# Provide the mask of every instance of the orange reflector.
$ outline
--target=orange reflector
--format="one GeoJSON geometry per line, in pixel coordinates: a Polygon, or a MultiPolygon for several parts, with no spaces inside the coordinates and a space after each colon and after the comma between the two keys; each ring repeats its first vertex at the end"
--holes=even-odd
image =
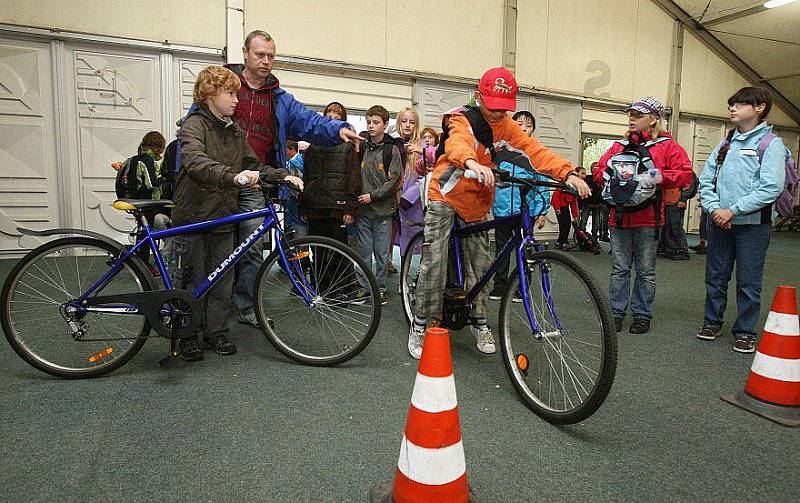
{"type": "Polygon", "coordinates": [[[294,256],[289,258],[288,260],[290,261],[294,261],[306,258],[310,255],[310,252],[306,251],[302,251],[304,252],[299,252],[294,255],[294,256]]]}
{"type": "Polygon", "coordinates": [[[527,372],[529,365],[529,361],[527,356],[523,354],[520,354],[516,356],[516,361],[519,369],[523,372],[527,372]]]}
{"type": "Polygon", "coordinates": [[[88,358],[88,362],[93,363],[99,361],[109,355],[113,352],[113,348],[110,347],[96,353],[92,356],[88,358]]]}

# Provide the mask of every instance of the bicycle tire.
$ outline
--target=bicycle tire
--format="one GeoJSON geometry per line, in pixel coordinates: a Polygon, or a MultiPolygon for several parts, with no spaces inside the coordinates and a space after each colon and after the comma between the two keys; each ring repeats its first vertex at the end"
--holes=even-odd
{"type": "Polygon", "coordinates": [[[419,231],[411,239],[401,260],[400,277],[400,290],[403,312],[406,322],[410,325],[413,320],[414,312],[414,301],[416,285],[418,280],[419,264],[414,270],[414,257],[418,255],[421,264],[422,257],[421,248],[424,238],[423,231],[419,231]]]}
{"type": "Polygon", "coordinates": [[[311,306],[297,293],[282,266],[278,249],[274,250],[259,269],[254,297],[255,312],[265,336],[279,352],[298,363],[315,366],[332,366],[346,362],[364,350],[374,336],[380,323],[381,311],[380,292],[374,275],[367,263],[350,248],[330,237],[310,236],[289,241],[286,253],[299,252],[304,277],[313,285],[320,285],[311,306]],[[353,291],[362,288],[357,281],[359,272],[367,282],[366,295],[356,300],[352,297],[353,291]],[[311,352],[310,347],[315,338],[323,348],[338,346],[339,350],[325,354],[321,351],[311,352]],[[328,273],[328,266],[337,268],[331,274],[344,284],[334,285],[328,273]],[[331,334],[319,334],[327,327],[331,328],[331,334]],[[363,326],[363,333],[355,333],[353,329],[360,330],[359,325],[363,326]],[[345,331],[345,337],[338,337],[337,331],[345,331]],[[355,268],[349,273],[348,266],[355,268]],[[318,331],[314,332],[314,322],[318,331]],[[345,260],[349,263],[342,267],[345,260]],[[289,334],[292,329],[296,334],[289,334]]]}
{"type": "MultiPolygon", "coordinates": [[[[69,294],[75,298],[105,273],[108,269],[98,268],[96,277],[91,274],[95,262],[107,263],[103,257],[117,256],[121,248],[101,240],[85,237],[65,237],[45,243],[26,254],[14,267],[5,281],[0,298],[0,305],[2,309],[2,327],[9,343],[21,358],[36,369],[54,376],[70,379],[99,377],[119,368],[136,355],[146,341],[151,327],[144,317],[125,316],[130,319],[141,320],[141,328],[137,330],[127,330],[118,325],[104,324],[101,318],[114,315],[95,315],[91,318],[95,324],[108,331],[114,331],[118,334],[130,333],[135,336],[122,339],[129,344],[118,343],[116,350],[106,341],[74,341],[70,333],[70,340],[53,341],[87,345],[74,354],[71,359],[77,361],[80,355],[96,357],[101,364],[82,368],[54,361],[37,351],[32,340],[22,334],[18,326],[48,320],[53,320],[36,329],[40,331],[49,329],[62,333],[63,324],[67,326],[66,334],[71,330],[60,312],[60,305],[53,296],[36,291],[31,284],[54,288],[58,295],[69,294]],[[78,248],[93,249],[102,254],[96,255],[87,254],[82,262],[91,261],[83,279],[80,270],[78,248]],[[61,269],[61,265],[74,259],[76,270],[77,287],[72,288],[72,274],[66,275],[61,269]],[[18,303],[53,307],[33,307],[17,310],[11,306],[18,303]],[[54,309],[59,316],[42,317],[41,311],[54,309]],[[48,255],[64,251],[63,257],[54,257],[48,266],[48,255]],[[35,318],[25,319],[22,312],[31,312],[35,318]],[[109,348],[113,349],[107,355],[97,356],[109,348]],[[38,269],[35,274],[29,271],[34,267],[38,269]],[[38,293],[38,300],[30,300],[38,293]],[[109,359],[109,355],[119,355],[109,359]]],[[[138,259],[132,256],[109,284],[114,285],[124,270],[131,274],[139,291],[153,290],[151,280],[138,259]]],[[[117,293],[133,293],[123,289],[128,285],[120,281],[115,288],[124,290],[117,293]]],[[[101,294],[109,295],[108,286],[101,294]]]]}
{"type": "MultiPolygon", "coordinates": [[[[564,291],[563,297],[550,289],[549,304],[553,309],[540,309],[538,322],[544,327],[552,319],[553,326],[561,325],[549,332],[553,337],[534,338],[523,304],[512,302],[520,281],[519,272],[511,278],[501,302],[499,321],[502,358],[509,376],[520,397],[533,412],[552,424],[573,424],[583,421],[595,413],[608,396],[615,377],[617,357],[617,342],[611,310],[607,298],[583,264],[567,254],[555,251],[541,251],[528,256],[535,270],[527,273],[529,278],[544,277],[543,270],[548,269],[547,282],[552,286],[554,264],[570,272],[577,281],[568,288],[559,285],[558,291],[564,291]],[[538,357],[543,353],[542,368],[545,360],[551,372],[547,395],[560,385],[564,395],[562,409],[544,400],[542,379],[534,375],[530,384],[527,379],[531,369],[531,355],[521,351],[529,349],[538,357]],[[592,349],[591,344],[572,333],[586,323],[569,323],[567,327],[563,326],[564,316],[576,316],[594,311],[596,327],[584,330],[599,341],[598,349],[592,349]],[[592,379],[591,368],[579,361],[577,353],[585,353],[589,362],[598,357],[596,378],[592,379]],[[588,390],[579,382],[583,373],[592,386],[588,390]],[[527,335],[522,328],[512,331],[512,316],[519,321],[513,325],[527,328],[527,335]],[[558,366],[549,358],[548,349],[558,357],[558,366]],[[590,301],[594,307],[593,311],[585,309],[590,301]],[[578,363],[577,372],[569,366],[578,363]],[[579,404],[573,403],[573,398],[581,399],[579,404]],[[567,381],[575,390],[568,390],[567,381]],[[563,306],[568,302],[573,302],[573,306],[563,306]],[[556,385],[552,384],[555,370],[556,385]],[[600,334],[591,334],[595,330],[599,330],[600,334]],[[555,296],[559,297],[560,303],[556,302],[555,296]],[[561,369],[560,380],[557,367],[561,369]],[[514,309],[523,311],[511,313],[514,309]],[[581,398],[581,391],[587,394],[581,398]],[[573,342],[577,349],[572,349],[573,342]]],[[[528,293],[534,293],[534,282],[529,282],[528,293]]],[[[541,292],[547,306],[547,293],[541,292]]],[[[561,285],[561,273],[556,276],[561,285]]],[[[536,287],[537,292],[546,288],[536,287]]]]}

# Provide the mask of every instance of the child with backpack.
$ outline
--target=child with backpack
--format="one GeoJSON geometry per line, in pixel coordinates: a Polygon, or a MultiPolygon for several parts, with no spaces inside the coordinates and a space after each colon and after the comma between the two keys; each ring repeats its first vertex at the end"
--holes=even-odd
{"type": "MultiPolygon", "coordinates": [[[[386,305],[387,265],[391,243],[392,220],[397,209],[397,193],[400,189],[403,179],[403,166],[399,149],[394,140],[385,133],[389,119],[389,112],[379,104],[369,108],[366,113],[368,135],[361,147],[363,157],[361,165],[362,193],[357,198],[359,205],[356,224],[357,234],[357,249],[360,256],[370,265],[374,256],[376,267],[375,275],[380,289],[381,303],[386,305]]],[[[368,285],[365,278],[360,278],[362,291],[356,292],[353,303],[365,303],[368,285]]]]}
{"type": "Polygon", "coordinates": [[[661,192],[665,189],[687,187],[691,184],[692,167],[686,151],[661,126],[662,104],[653,97],[646,97],[627,107],[629,128],[624,138],[614,143],[601,157],[594,175],[596,182],[603,186],[603,198],[611,207],[609,219],[612,260],[612,268],[610,276],[609,296],[617,332],[621,331],[626,312],[629,308],[633,315],[630,334],[643,334],[649,332],[655,298],[656,282],[655,268],[658,231],[664,221],[664,203],[661,192]],[[632,293],[630,284],[632,268],[636,274],[632,293]]]}
{"type": "MultiPolygon", "coordinates": [[[[521,191],[518,185],[513,184],[508,187],[497,187],[492,208],[492,213],[495,218],[505,217],[520,213],[521,201],[521,191]]],[[[536,190],[531,190],[528,194],[529,214],[535,222],[536,229],[542,229],[546,222],[545,216],[550,205],[550,191],[543,188],[536,190]]],[[[500,300],[505,292],[507,285],[511,260],[507,258],[501,261],[495,274],[493,287],[489,294],[489,300],[500,300]]],[[[515,112],[512,118],[524,133],[532,137],[537,123],[532,113],[526,110],[515,112]]],[[[548,178],[535,172],[530,172],[522,168],[504,161],[498,166],[498,170],[508,171],[511,176],[525,179],[548,180],[548,178]]],[[[498,256],[505,245],[513,237],[513,227],[497,227],[494,232],[496,257],[498,256]]],[[[513,302],[521,302],[522,298],[518,290],[513,297],[513,302]]]]}
{"type": "MultiPolygon", "coordinates": [[[[424,241],[417,285],[414,319],[409,331],[408,350],[413,359],[420,359],[427,322],[441,320],[448,262],[448,247],[451,229],[456,216],[467,223],[485,221],[495,196],[493,168],[498,164],[494,161],[499,149],[505,152],[523,151],[538,172],[573,184],[584,197],[588,196],[589,188],[574,172],[570,163],[525,134],[507,113],[516,109],[517,84],[513,74],[503,67],[491,69],[484,73],[475,96],[478,107],[467,106],[453,111],[440,144],[444,153],[438,158],[428,193],[429,203],[425,218],[424,241]],[[470,170],[477,178],[464,176],[470,170]]],[[[481,232],[462,239],[465,288],[471,288],[486,271],[491,261],[488,232],[481,232]]],[[[485,354],[495,353],[494,339],[487,323],[488,291],[485,287],[477,298],[469,314],[472,320],[471,330],[476,339],[476,349],[485,354]]]]}
{"type": "Polygon", "coordinates": [[[772,106],[771,95],[760,87],[743,87],[728,99],[730,117],[735,126],[710,155],[700,176],[701,201],[709,220],[706,230],[707,252],[705,283],[706,287],[705,309],[703,323],[696,335],[698,339],[712,341],[719,337],[727,304],[727,290],[735,263],[736,269],[737,318],[731,329],[734,339],[733,350],[742,353],[754,353],[756,335],[755,326],[760,315],[763,272],[771,231],[771,224],[784,197],[796,200],[796,176],[789,152],[779,137],[774,135],[765,120],[772,106]]]}
{"type": "MultiPolygon", "coordinates": [[[[111,166],[117,170],[115,182],[115,191],[118,199],[161,199],[164,179],[161,175],[161,166],[158,162],[162,157],[167,142],[159,131],[151,131],[144,135],[138,148],[137,154],[120,163],[115,163],[111,166]]],[[[164,212],[169,210],[162,208],[154,208],[143,211],[143,215],[150,226],[157,230],[165,228],[169,219],[164,212]]],[[[150,249],[147,245],[139,249],[137,253],[142,260],[147,264],[151,274],[156,276],[160,274],[156,268],[149,263],[150,249]]],[[[143,238],[145,233],[140,233],[137,239],[143,238]]]]}

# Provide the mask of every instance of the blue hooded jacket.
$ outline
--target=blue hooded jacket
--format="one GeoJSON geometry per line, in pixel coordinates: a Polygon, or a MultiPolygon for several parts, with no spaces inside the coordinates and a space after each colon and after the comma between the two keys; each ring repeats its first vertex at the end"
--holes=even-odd
{"type": "MultiPolygon", "coordinates": [[[[492,208],[492,212],[495,217],[504,217],[520,213],[520,189],[518,185],[512,185],[511,187],[497,188],[492,208]]],[[[528,195],[529,213],[533,217],[546,213],[550,205],[550,191],[546,188],[539,188],[539,190],[531,190],[528,195]]],[[[521,167],[505,162],[499,165],[497,169],[507,171],[514,177],[525,179],[535,179],[545,181],[553,181],[547,177],[538,173],[533,173],[521,167]]]]}

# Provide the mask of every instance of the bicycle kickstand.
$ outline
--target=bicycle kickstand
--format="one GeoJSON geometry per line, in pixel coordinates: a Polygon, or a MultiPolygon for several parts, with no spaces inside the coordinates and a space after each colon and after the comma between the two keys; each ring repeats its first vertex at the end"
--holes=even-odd
{"type": "Polygon", "coordinates": [[[178,350],[177,325],[178,321],[176,313],[170,313],[171,320],[171,324],[170,350],[169,354],[158,362],[159,366],[163,367],[169,364],[174,360],[177,359],[180,353],[178,350]]]}

